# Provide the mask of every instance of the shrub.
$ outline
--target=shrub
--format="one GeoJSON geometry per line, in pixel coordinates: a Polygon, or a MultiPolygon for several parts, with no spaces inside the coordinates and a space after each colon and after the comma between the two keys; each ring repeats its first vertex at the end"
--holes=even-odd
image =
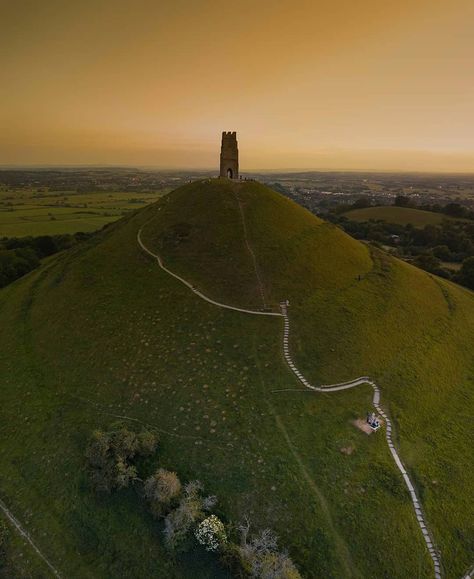
{"type": "Polygon", "coordinates": [[[134,457],[139,449],[139,441],[136,433],[128,430],[128,429],[124,427],[111,433],[110,436],[112,450],[117,457],[121,457],[125,459],[130,459],[134,457]]]}
{"type": "Polygon", "coordinates": [[[126,488],[133,482],[137,479],[137,470],[135,466],[128,464],[123,458],[119,458],[115,465],[114,476],[115,485],[117,489],[126,488]]]}
{"type": "Polygon", "coordinates": [[[464,260],[461,269],[459,273],[460,281],[465,285],[471,289],[474,289],[474,257],[469,257],[464,260]]]}
{"type": "Polygon", "coordinates": [[[90,465],[96,467],[103,466],[110,456],[110,442],[109,435],[101,431],[98,430],[93,432],[92,437],[86,452],[86,456],[90,465]]]}
{"type": "Polygon", "coordinates": [[[220,563],[226,568],[230,570],[231,577],[238,579],[247,579],[249,575],[243,567],[242,563],[242,559],[240,551],[240,546],[235,544],[234,542],[229,541],[224,545],[220,555],[220,563]]]}
{"type": "Polygon", "coordinates": [[[144,496],[149,501],[151,510],[154,516],[161,516],[169,507],[172,503],[181,493],[181,483],[176,473],[160,468],[155,474],[146,479],[144,486],[144,496]]]}
{"type": "Polygon", "coordinates": [[[199,522],[205,516],[205,512],[211,509],[216,504],[216,500],[214,496],[202,497],[202,493],[203,487],[199,481],[192,481],[185,485],[183,497],[181,499],[177,508],[171,511],[165,518],[165,527],[164,531],[166,544],[168,548],[175,550],[184,548],[186,540],[193,526],[199,522]]]}
{"type": "Polygon", "coordinates": [[[135,456],[151,454],[156,449],[158,440],[154,434],[145,430],[138,434],[120,425],[116,430],[105,432],[99,430],[94,432],[86,452],[87,461],[89,466],[90,478],[93,488],[98,492],[111,492],[112,490],[126,488],[138,478],[136,468],[131,462],[135,456]]]}
{"type": "Polygon", "coordinates": [[[148,456],[153,455],[156,451],[158,443],[158,439],[156,435],[149,431],[144,430],[138,436],[138,446],[139,444],[138,453],[142,456],[148,456]]]}
{"type": "Polygon", "coordinates": [[[62,235],[33,237],[11,238],[0,240],[0,287],[5,286],[39,266],[41,259],[64,249],[68,248],[91,235],[78,233],[73,235],[66,234],[62,235]]]}
{"type": "Polygon", "coordinates": [[[184,501],[174,510],[169,513],[165,520],[165,526],[164,533],[166,546],[170,549],[174,550],[182,547],[191,528],[201,514],[200,510],[194,504],[184,501]]]}
{"type": "Polygon", "coordinates": [[[4,287],[13,281],[24,275],[38,266],[40,262],[34,251],[28,248],[22,248],[11,250],[4,250],[0,248],[0,287],[4,287]]]}
{"type": "Polygon", "coordinates": [[[240,527],[241,535],[241,544],[238,548],[240,556],[242,569],[252,577],[263,579],[301,579],[300,575],[291,559],[287,553],[278,551],[277,544],[277,537],[271,530],[267,529],[262,531],[250,541],[248,539],[250,525],[247,520],[246,524],[240,527]]]}
{"type": "Polygon", "coordinates": [[[220,519],[215,515],[211,515],[203,520],[197,527],[195,531],[195,536],[198,542],[209,551],[216,551],[227,542],[227,538],[224,525],[220,519]]]}
{"type": "Polygon", "coordinates": [[[259,574],[255,576],[265,579],[301,579],[301,576],[293,563],[287,553],[271,552],[262,556],[260,564],[259,574]]]}

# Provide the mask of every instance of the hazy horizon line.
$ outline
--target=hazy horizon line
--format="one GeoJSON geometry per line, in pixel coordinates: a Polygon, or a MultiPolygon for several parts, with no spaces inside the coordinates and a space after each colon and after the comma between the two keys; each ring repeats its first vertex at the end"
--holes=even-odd
{"type": "MultiPolygon", "coordinates": [[[[198,172],[203,173],[216,172],[217,176],[219,172],[218,168],[212,167],[206,168],[198,167],[170,167],[154,165],[102,164],[97,164],[0,164],[0,171],[13,170],[44,169],[55,169],[59,170],[72,169],[122,169],[147,170],[177,172],[198,172]]],[[[388,169],[374,169],[325,168],[296,168],[291,168],[265,169],[267,168],[251,169],[247,171],[241,171],[240,175],[250,174],[254,173],[261,174],[280,174],[303,173],[359,173],[388,174],[392,173],[403,174],[446,175],[474,175],[474,169],[470,171],[420,170],[388,169]]]]}

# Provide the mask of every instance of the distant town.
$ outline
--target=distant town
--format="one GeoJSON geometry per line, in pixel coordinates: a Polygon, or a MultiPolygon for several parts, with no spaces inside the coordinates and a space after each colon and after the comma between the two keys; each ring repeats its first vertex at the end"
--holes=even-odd
{"type": "MultiPolygon", "coordinates": [[[[370,205],[390,205],[397,196],[405,195],[416,205],[431,204],[443,205],[455,201],[470,209],[474,209],[474,174],[447,174],[332,172],[308,172],[242,173],[247,177],[266,183],[316,213],[323,213],[335,205],[350,205],[359,198],[366,197],[370,205]]],[[[0,170],[0,191],[36,190],[37,195],[48,193],[70,193],[113,192],[148,193],[176,187],[190,180],[216,176],[216,171],[171,171],[113,167],[109,168],[80,168],[8,169],[0,170]]]]}

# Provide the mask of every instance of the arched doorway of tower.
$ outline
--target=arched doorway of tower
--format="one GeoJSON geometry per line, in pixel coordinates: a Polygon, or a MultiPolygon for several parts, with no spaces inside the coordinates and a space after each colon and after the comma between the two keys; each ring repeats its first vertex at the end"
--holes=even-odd
{"type": "Polygon", "coordinates": [[[231,168],[228,168],[227,171],[227,177],[230,179],[234,178],[233,177],[233,172],[231,168]]]}

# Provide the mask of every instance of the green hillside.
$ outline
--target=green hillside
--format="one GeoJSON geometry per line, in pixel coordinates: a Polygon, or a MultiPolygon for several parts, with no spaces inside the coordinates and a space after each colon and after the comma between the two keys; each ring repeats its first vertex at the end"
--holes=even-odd
{"type": "Polygon", "coordinates": [[[380,220],[400,225],[406,225],[410,224],[416,227],[423,227],[427,225],[435,225],[439,224],[445,219],[454,219],[441,214],[408,207],[388,206],[377,206],[347,211],[344,215],[353,221],[362,222],[372,220],[380,220]]]}
{"type": "MultiPolygon", "coordinates": [[[[411,501],[381,432],[368,437],[350,423],[370,409],[370,387],[330,394],[304,392],[285,364],[282,354],[282,320],[220,309],[204,301],[164,271],[138,248],[137,234],[141,227],[144,243],[163,257],[164,263],[213,299],[239,306],[276,308],[281,299],[290,299],[291,349],[298,366],[316,383],[329,383],[370,373],[382,388],[382,401],[392,417],[402,458],[413,476],[448,577],[458,577],[474,560],[473,464],[470,422],[473,409],[474,294],[364,246],[261,184],[218,181],[192,183],[113,224],[87,242],[51,259],[48,263],[0,292],[0,369],[2,396],[0,415],[0,496],[64,577],[212,577],[227,576],[209,560],[193,554],[172,558],[163,547],[160,524],[152,519],[132,489],[98,499],[89,488],[84,466],[85,447],[92,429],[106,428],[119,416],[145,423],[160,431],[159,463],[188,479],[201,479],[208,491],[218,496],[221,516],[237,522],[247,514],[257,527],[274,529],[305,577],[433,577],[432,565],[413,513],[411,501]]],[[[32,575],[49,576],[30,552],[32,575]]],[[[6,576],[29,576],[23,564],[6,570],[6,576]]],[[[10,547],[15,562],[26,547],[15,542],[10,547]]]]}
{"type": "Polygon", "coordinates": [[[365,275],[373,265],[367,248],[353,240],[333,225],[322,221],[298,205],[258,183],[248,181],[238,185],[217,181],[198,182],[182,188],[167,196],[154,217],[143,229],[143,238],[149,248],[158,252],[173,270],[184,275],[209,295],[234,305],[260,307],[262,303],[252,258],[245,244],[245,234],[240,206],[244,212],[248,238],[255,251],[266,302],[275,306],[283,299],[293,299],[298,302],[318,289],[335,290],[350,283],[359,275],[365,275]]]}

